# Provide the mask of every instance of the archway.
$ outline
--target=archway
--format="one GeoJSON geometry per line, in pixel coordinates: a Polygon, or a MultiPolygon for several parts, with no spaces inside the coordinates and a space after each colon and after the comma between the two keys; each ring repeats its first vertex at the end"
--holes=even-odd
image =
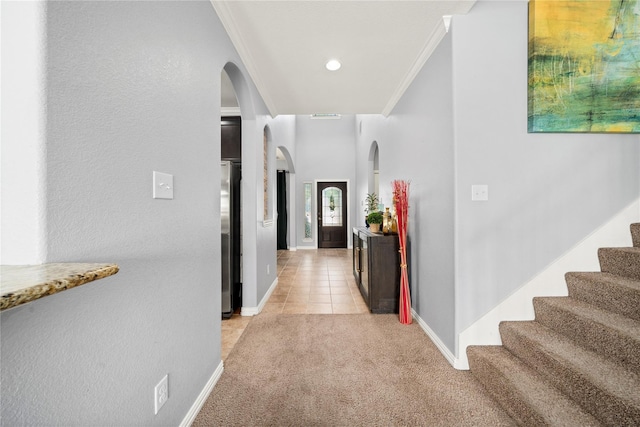
{"type": "Polygon", "coordinates": [[[277,184],[276,198],[277,212],[277,236],[277,249],[297,250],[295,245],[291,243],[296,241],[295,229],[296,219],[294,214],[295,210],[295,170],[292,158],[287,148],[279,145],[276,149],[276,162],[277,184]]]}
{"type": "Polygon", "coordinates": [[[227,319],[232,317],[242,307],[242,225],[241,220],[243,207],[242,202],[241,180],[242,174],[242,122],[241,113],[233,83],[224,68],[221,73],[220,161],[221,186],[220,213],[221,243],[221,303],[222,317],[227,319]]]}
{"type": "Polygon", "coordinates": [[[368,159],[367,169],[368,185],[368,193],[374,193],[380,197],[379,186],[379,150],[377,141],[373,141],[370,147],[368,159]]]}
{"type": "MultiPolygon", "coordinates": [[[[235,154],[243,167],[242,172],[242,179],[240,183],[240,197],[235,199],[240,206],[240,214],[234,217],[240,225],[240,241],[236,248],[240,258],[240,276],[239,280],[241,293],[235,297],[240,299],[240,307],[234,307],[233,316],[244,315],[244,308],[247,304],[251,306],[255,305],[257,290],[256,276],[257,242],[257,230],[249,224],[254,224],[258,209],[256,205],[256,177],[255,151],[258,144],[257,138],[258,134],[255,130],[255,112],[252,100],[250,88],[241,70],[234,64],[230,62],[221,69],[220,111],[221,137],[222,135],[222,117],[234,118],[240,141],[235,154]],[[227,104],[229,99],[235,99],[236,105],[227,104]],[[230,87],[233,93],[231,97],[227,92],[230,87]]],[[[226,329],[220,323],[221,349],[223,360],[236,342],[237,338],[233,333],[225,333],[226,329]]],[[[212,162],[217,175],[221,175],[222,169],[221,163],[212,162]]],[[[218,260],[222,275],[222,255],[218,260]]],[[[222,248],[222,237],[218,246],[222,248]]],[[[221,182],[220,179],[213,182],[221,182]]]]}
{"type": "Polygon", "coordinates": [[[262,145],[259,139],[259,134],[256,130],[256,117],[250,87],[242,71],[233,62],[229,62],[223,67],[233,86],[240,111],[241,121],[242,146],[241,151],[243,162],[241,193],[242,212],[241,217],[242,243],[242,315],[251,315],[255,314],[251,308],[257,306],[257,289],[258,277],[257,273],[258,253],[258,237],[255,220],[261,216],[261,208],[258,204],[259,197],[258,192],[260,177],[258,176],[259,168],[256,152],[262,145]],[[250,308],[245,313],[245,306],[250,308]]]}

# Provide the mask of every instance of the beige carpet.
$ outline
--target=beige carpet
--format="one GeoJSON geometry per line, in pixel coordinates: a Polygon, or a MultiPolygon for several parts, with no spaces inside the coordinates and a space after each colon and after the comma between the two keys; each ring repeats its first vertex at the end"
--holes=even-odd
{"type": "Polygon", "coordinates": [[[494,402],[468,372],[453,369],[417,324],[408,326],[399,324],[397,315],[293,315],[263,313],[253,318],[226,361],[224,373],[194,422],[194,426],[487,426],[514,425],[513,421],[494,402]]]}

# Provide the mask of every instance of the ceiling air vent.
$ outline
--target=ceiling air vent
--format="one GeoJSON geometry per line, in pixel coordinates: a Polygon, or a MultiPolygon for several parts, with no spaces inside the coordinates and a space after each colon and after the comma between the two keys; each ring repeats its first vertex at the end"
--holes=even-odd
{"type": "Polygon", "coordinates": [[[316,113],[318,114],[313,114],[309,117],[312,119],[341,119],[341,115],[340,114],[332,113],[316,113]]]}

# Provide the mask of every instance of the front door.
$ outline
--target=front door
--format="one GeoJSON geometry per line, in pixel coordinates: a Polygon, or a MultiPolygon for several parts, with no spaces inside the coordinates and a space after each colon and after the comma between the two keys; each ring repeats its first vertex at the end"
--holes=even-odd
{"type": "Polygon", "coordinates": [[[347,248],[347,189],[346,182],[320,182],[317,184],[318,228],[318,248],[347,248]]]}

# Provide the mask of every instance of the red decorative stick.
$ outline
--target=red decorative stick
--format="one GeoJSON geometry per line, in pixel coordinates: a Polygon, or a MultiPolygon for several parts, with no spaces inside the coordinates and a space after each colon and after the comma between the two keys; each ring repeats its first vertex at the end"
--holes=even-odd
{"type": "Polygon", "coordinates": [[[394,207],[396,211],[398,228],[401,275],[400,286],[399,317],[401,324],[412,324],[411,305],[411,300],[409,286],[406,246],[407,236],[408,214],[409,182],[402,180],[394,180],[392,183],[394,207]]]}

